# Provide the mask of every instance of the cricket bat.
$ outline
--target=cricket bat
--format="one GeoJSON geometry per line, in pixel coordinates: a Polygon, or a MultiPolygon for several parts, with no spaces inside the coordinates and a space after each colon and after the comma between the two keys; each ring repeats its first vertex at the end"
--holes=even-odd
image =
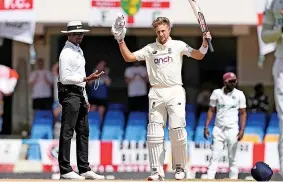
{"type": "MultiPolygon", "coordinates": [[[[202,33],[208,32],[208,27],[206,23],[205,18],[202,11],[196,2],[196,0],[188,0],[191,6],[196,17],[202,33]]],[[[214,52],[214,50],[213,46],[211,42],[211,39],[205,39],[207,40],[210,51],[210,52],[214,52]]]]}

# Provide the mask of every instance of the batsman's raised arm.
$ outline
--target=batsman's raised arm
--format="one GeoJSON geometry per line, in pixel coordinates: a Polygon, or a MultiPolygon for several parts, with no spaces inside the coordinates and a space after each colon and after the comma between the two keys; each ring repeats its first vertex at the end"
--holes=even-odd
{"type": "Polygon", "coordinates": [[[145,60],[145,52],[146,54],[145,48],[139,50],[133,53],[130,51],[126,44],[124,40],[126,34],[126,30],[124,16],[119,14],[116,19],[113,25],[112,26],[111,31],[117,41],[119,45],[120,53],[121,51],[122,56],[126,62],[132,62],[136,61],[145,60]]]}
{"type": "Polygon", "coordinates": [[[203,34],[203,41],[202,46],[198,49],[194,49],[192,48],[188,45],[184,43],[183,42],[183,47],[182,54],[187,56],[190,57],[191,57],[197,60],[202,60],[207,52],[208,50],[208,44],[206,40],[206,38],[212,39],[210,33],[211,32],[208,32],[203,34]]]}
{"type": "Polygon", "coordinates": [[[272,9],[269,9],[269,8],[265,10],[264,15],[262,27],[261,37],[264,43],[272,43],[277,41],[281,38],[283,30],[282,22],[283,20],[277,22],[273,14],[272,9]]]}

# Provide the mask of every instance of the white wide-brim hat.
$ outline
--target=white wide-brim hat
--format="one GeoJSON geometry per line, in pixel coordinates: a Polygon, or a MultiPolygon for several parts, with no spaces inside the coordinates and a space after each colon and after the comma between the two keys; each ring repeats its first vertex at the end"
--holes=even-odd
{"type": "Polygon", "coordinates": [[[83,27],[81,21],[72,21],[68,23],[67,26],[67,30],[63,31],[60,32],[64,33],[68,33],[81,32],[89,32],[90,30],[83,29],[83,27]]]}

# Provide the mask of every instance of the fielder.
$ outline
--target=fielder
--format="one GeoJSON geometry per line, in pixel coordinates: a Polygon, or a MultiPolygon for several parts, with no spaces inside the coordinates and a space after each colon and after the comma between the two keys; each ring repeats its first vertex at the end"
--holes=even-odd
{"type": "Polygon", "coordinates": [[[280,132],[278,149],[279,153],[280,171],[281,177],[283,174],[283,42],[282,38],[283,26],[283,4],[282,0],[273,0],[264,12],[264,16],[263,21],[261,37],[264,43],[272,43],[276,42],[277,44],[275,54],[275,61],[273,65],[273,70],[272,68],[274,83],[274,93],[275,103],[279,121],[280,121],[280,132]]]}
{"type": "Polygon", "coordinates": [[[231,72],[229,72],[223,75],[224,87],[220,89],[215,89],[211,95],[210,100],[210,107],[207,114],[207,118],[204,130],[204,136],[207,140],[209,136],[208,127],[213,117],[214,112],[216,112],[216,118],[215,125],[212,132],[213,138],[213,143],[212,158],[209,165],[207,175],[208,179],[214,179],[218,165],[218,162],[221,156],[222,151],[224,148],[224,144],[227,143],[228,145],[228,154],[230,171],[229,174],[229,178],[234,179],[238,179],[238,169],[236,165],[236,157],[237,143],[243,138],[246,121],[246,100],[245,96],[242,91],[235,88],[237,83],[237,78],[235,74],[231,72]],[[240,129],[239,131],[238,118],[238,114],[240,110],[240,129]]]}
{"type": "Polygon", "coordinates": [[[182,56],[184,55],[200,60],[204,57],[208,49],[208,45],[205,38],[212,38],[209,32],[203,35],[203,42],[201,47],[197,51],[182,41],[170,39],[170,22],[168,18],[164,17],[159,17],[153,21],[152,25],[157,36],[156,42],[147,45],[141,49],[132,53],[128,48],[124,40],[126,32],[124,17],[120,14],[112,27],[112,32],[115,38],[118,42],[121,53],[125,61],[130,62],[146,60],[147,71],[151,87],[148,95],[149,99],[149,123],[147,129],[147,141],[149,153],[149,160],[151,168],[151,174],[148,178],[149,181],[154,181],[163,180],[165,175],[163,168],[165,154],[164,145],[164,129],[167,119],[167,112],[169,116],[169,132],[172,149],[173,170],[176,170],[175,177],[178,181],[184,179],[185,175],[184,169],[186,165],[187,147],[187,133],[185,128],[186,124],[185,117],[185,106],[186,102],[185,91],[182,85],[181,69],[182,67],[182,56]]]}

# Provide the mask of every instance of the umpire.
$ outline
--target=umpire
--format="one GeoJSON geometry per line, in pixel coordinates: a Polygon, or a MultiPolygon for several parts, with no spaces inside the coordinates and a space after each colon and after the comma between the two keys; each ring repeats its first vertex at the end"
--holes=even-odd
{"type": "Polygon", "coordinates": [[[104,176],[98,175],[90,169],[88,159],[88,142],[89,132],[88,117],[89,105],[85,87],[87,81],[98,79],[103,72],[98,73],[97,71],[86,77],[85,68],[85,60],[82,49],[79,46],[84,36],[84,32],[90,31],[83,29],[81,21],[72,21],[67,24],[67,30],[60,32],[67,34],[68,38],[63,49],[60,54],[59,63],[59,71],[58,94],[60,103],[62,106],[62,114],[59,147],[59,154],[58,159],[61,177],[61,179],[73,179],[77,180],[92,179],[104,179],[104,176]],[[76,132],[76,143],[77,163],[79,174],[74,172],[70,164],[70,154],[71,140],[75,130],[76,132]]]}

